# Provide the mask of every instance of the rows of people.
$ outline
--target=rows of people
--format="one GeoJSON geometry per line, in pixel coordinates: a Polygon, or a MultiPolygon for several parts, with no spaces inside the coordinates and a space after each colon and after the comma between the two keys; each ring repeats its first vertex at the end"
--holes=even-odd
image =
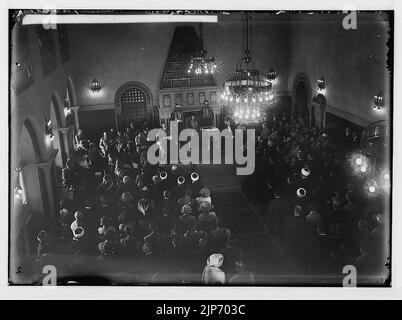
{"type": "Polygon", "coordinates": [[[67,274],[91,274],[126,273],[131,283],[145,283],[148,276],[152,276],[149,280],[156,283],[161,282],[171,283],[176,281],[196,283],[202,281],[206,283],[234,283],[244,280],[243,274],[250,280],[250,275],[244,271],[244,262],[236,260],[235,250],[231,244],[231,231],[223,226],[221,220],[215,210],[209,189],[204,186],[195,165],[149,165],[146,154],[148,147],[146,127],[135,128],[132,124],[123,131],[109,130],[103,134],[98,144],[88,139],[82,130],[76,136],[77,149],[67,161],[62,173],[66,194],[60,203],[60,217],[59,230],[56,237],[43,230],[38,236],[39,243],[37,259],[41,263],[49,263],[49,259],[67,274]],[[222,266],[224,253],[226,269],[219,272],[212,270],[222,266]],[[201,273],[204,262],[208,261],[204,273],[201,273]],[[233,280],[228,279],[234,274],[233,280]],[[222,278],[226,271],[228,275],[222,278]]]}
{"type": "Polygon", "coordinates": [[[326,275],[330,272],[341,272],[343,266],[349,264],[357,265],[360,274],[373,273],[383,270],[386,261],[385,238],[389,216],[386,209],[387,197],[369,197],[364,187],[365,177],[351,174],[350,154],[356,151],[359,142],[347,127],[345,131],[345,135],[335,143],[336,139],[314,125],[310,126],[304,117],[272,113],[267,120],[258,129],[256,147],[256,168],[254,173],[244,181],[244,192],[257,203],[267,201],[262,213],[267,227],[275,238],[281,241],[286,249],[286,258],[291,260],[298,272],[321,272],[326,275]]]}

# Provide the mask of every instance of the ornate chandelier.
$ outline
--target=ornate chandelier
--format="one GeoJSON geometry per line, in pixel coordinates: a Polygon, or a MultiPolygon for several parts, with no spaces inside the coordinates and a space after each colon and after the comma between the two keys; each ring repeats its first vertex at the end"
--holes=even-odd
{"type": "Polygon", "coordinates": [[[261,76],[257,64],[253,61],[251,52],[252,46],[251,14],[245,11],[243,18],[243,47],[244,55],[237,63],[235,72],[224,84],[224,89],[221,96],[223,99],[233,106],[233,116],[235,121],[239,123],[251,123],[259,121],[262,113],[262,106],[273,99],[272,82],[265,77],[261,76]]]}
{"type": "Polygon", "coordinates": [[[201,22],[199,25],[199,32],[200,42],[198,51],[192,55],[189,67],[187,73],[191,73],[197,75],[203,75],[214,74],[217,70],[216,62],[215,61],[215,57],[207,57],[207,50],[204,49],[203,38],[203,30],[201,22]]]}

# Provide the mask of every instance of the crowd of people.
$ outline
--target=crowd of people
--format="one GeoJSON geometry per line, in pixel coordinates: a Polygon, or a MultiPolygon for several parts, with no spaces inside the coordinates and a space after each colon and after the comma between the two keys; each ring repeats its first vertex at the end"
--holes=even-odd
{"type": "Polygon", "coordinates": [[[389,200],[386,195],[376,197],[370,196],[364,186],[365,176],[352,175],[350,156],[357,151],[359,143],[357,136],[348,126],[341,137],[333,137],[324,131],[313,125],[309,125],[306,118],[299,116],[272,113],[256,132],[256,171],[244,181],[243,190],[256,203],[267,203],[261,215],[273,237],[283,243],[286,253],[286,257],[299,272],[328,274],[330,272],[340,273],[344,265],[355,265],[359,275],[375,273],[385,268],[387,254],[385,249],[387,229],[389,224],[389,214],[387,207],[389,200]]]}
{"type": "Polygon", "coordinates": [[[60,214],[59,229],[56,236],[44,230],[38,236],[39,243],[37,257],[39,265],[51,263],[58,266],[59,274],[74,275],[101,275],[121,283],[197,283],[216,284],[249,282],[254,277],[246,272],[244,262],[238,259],[236,249],[232,246],[230,229],[224,227],[217,211],[214,207],[209,188],[205,187],[195,164],[151,165],[147,160],[147,151],[149,144],[147,137],[148,129],[146,125],[136,126],[131,122],[129,127],[119,131],[112,129],[104,132],[98,143],[89,140],[84,131],[79,131],[75,138],[77,149],[66,162],[62,175],[66,193],[60,203],[60,214]],[[121,279],[107,277],[111,274],[127,275],[121,279]]]}
{"type": "MultiPolygon", "coordinates": [[[[77,148],[67,161],[62,173],[66,192],[60,204],[60,218],[57,236],[47,231],[40,231],[37,259],[39,264],[58,264],[67,275],[88,274],[125,274],[130,283],[166,283],[251,284],[255,281],[253,273],[249,272],[232,242],[230,230],[223,225],[209,189],[204,185],[195,165],[151,165],[147,160],[148,141],[146,124],[139,126],[130,123],[129,127],[118,131],[112,129],[105,131],[99,141],[90,141],[82,130],[75,137],[77,148]]],[[[362,187],[364,177],[350,175],[348,156],[358,145],[357,135],[346,128],[344,138],[337,142],[326,132],[309,123],[301,116],[271,113],[266,120],[256,128],[256,167],[254,173],[243,180],[243,190],[249,200],[265,204],[261,217],[273,238],[283,243],[285,257],[299,274],[341,272],[344,265],[355,265],[359,274],[375,273],[384,268],[386,253],[384,249],[389,219],[389,214],[384,206],[388,199],[370,198],[362,187]]]]}

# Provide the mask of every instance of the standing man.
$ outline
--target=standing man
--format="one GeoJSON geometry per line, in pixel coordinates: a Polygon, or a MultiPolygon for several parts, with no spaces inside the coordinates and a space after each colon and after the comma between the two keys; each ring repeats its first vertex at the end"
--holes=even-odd
{"type": "Polygon", "coordinates": [[[181,109],[181,105],[177,104],[175,108],[175,110],[171,115],[171,121],[177,121],[178,123],[178,127],[179,133],[183,128],[183,122],[184,118],[183,113],[181,109]]]}
{"type": "Polygon", "coordinates": [[[209,103],[206,99],[204,102],[204,104],[202,110],[202,127],[214,127],[214,114],[212,109],[209,105],[209,103]]]}

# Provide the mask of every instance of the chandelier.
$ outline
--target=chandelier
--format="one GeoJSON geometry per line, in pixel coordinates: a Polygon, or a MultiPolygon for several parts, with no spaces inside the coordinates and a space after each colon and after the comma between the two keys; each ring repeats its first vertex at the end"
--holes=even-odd
{"type": "Polygon", "coordinates": [[[261,76],[257,65],[252,58],[252,41],[251,14],[245,11],[243,18],[243,47],[244,55],[237,63],[235,72],[224,84],[224,89],[221,95],[222,99],[233,105],[233,116],[235,121],[239,123],[250,123],[257,122],[261,116],[263,105],[273,99],[272,84],[268,78],[261,76]]]}
{"type": "Polygon", "coordinates": [[[192,55],[189,67],[187,73],[191,73],[197,75],[203,75],[214,74],[216,71],[217,65],[216,67],[215,57],[207,57],[207,50],[204,49],[203,38],[203,30],[201,22],[199,25],[199,36],[200,38],[199,49],[192,55]]]}

